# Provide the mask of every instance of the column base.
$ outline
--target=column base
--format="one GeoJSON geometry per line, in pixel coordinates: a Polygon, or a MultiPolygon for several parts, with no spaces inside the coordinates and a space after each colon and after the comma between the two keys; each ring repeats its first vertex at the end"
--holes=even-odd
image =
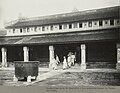
{"type": "Polygon", "coordinates": [[[6,68],[7,67],[7,63],[2,63],[2,68],[6,68]]]}
{"type": "Polygon", "coordinates": [[[120,62],[116,63],[116,69],[119,70],[120,70],[120,62]]]}
{"type": "Polygon", "coordinates": [[[81,70],[85,70],[86,68],[86,64],[82,64],[80,65],[81,69],[81,70]]]}
{"type": "Polygon", "coordinates": [[[52,69],[52,65],[50,61],[49,65],[49,69],[52,69]]]}

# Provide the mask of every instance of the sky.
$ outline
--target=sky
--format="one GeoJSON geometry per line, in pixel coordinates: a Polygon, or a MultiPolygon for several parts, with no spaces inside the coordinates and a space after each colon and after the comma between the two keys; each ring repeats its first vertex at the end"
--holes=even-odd
{"type": "Polygon", "coordinates": [[[0,28],[3,28],[4,27],[4,23],[9,22],[13,20],[19,19],[18,18],[20,14],[24,17],[36,17],[48,15],[58,14],[62,13],[66,13],[73,12],[71,11],[75,8],[79,10],[80,11],[88,10],[91,9],[95,9],[114,6],[120,5],[120,0],[0,0],[0,28]]]}

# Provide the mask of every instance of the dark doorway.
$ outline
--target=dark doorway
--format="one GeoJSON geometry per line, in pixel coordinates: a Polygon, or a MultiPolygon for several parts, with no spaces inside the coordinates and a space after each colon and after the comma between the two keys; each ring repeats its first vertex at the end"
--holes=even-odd
{"type": "Polygon", "coordinates": [[[80,46],[79,48],[80,44],[77,44],[73,43],[71,44],[64,44],[54,45],[55,47],[55,55],[58,55],[60,62],[63,62],[63,57],[65,56],[67,60],[68,54],[69,52],[73,52],[71,53],[75,54],[76,59],[75,63],[80,63],[80,46]]]}
{"type": "Polygon", "coordinates": [[[7,61],[10,62],[19,61],[23,61],[23,47],[21,46],[11,46],[7,47],[7,61]]]}
{"type": "Polygon", "coordinates": [[[44,46],[40,45],[42,46],[36,45],[37,46],[34,45],[32,46],[30,46],[30,52],[29,50],[30,54],[30,60],[32,61],[36,61],[37,60],[41,62],[48,62],[49,60],[49,47],[48,46],[44,46]]]}
{"type": "Polygon", "coordinates": [[[117,50],[116,49],[116,44],[113,42],[109,43],[111,42],[97,42],[95,43],[91,42],[93,43],[88,43],[87,46],[86,50],[87,54],[87,58],[86,56],[87,60],[87,65],[88,63],[87,67],[90,68],[115,68],[116,66],[117,55],[116,54],[117,50]]]}
{"type": "Polygon", "coordinates": [[[39,61],[40,65],[38,66],[44,67],[48,67],[49,63],[49,46],[47,45],[32,45],[30,46],[29,47],[29,52],[30,56],[29,54],[29,60],[32,61],[39,61]]]}

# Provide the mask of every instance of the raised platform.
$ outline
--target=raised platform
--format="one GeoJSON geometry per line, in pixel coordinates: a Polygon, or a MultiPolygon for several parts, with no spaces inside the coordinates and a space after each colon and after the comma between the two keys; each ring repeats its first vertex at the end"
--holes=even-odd
{"type": "Polygon", "coordinates": [[[89,62],[85,63],[87,64],[87,69],[100,69],[98,68],[104,69],[102,68],[106,69],[104,68],[109,69],[115,69],[116,67],[116,63],[114,62],[89,62]]]}

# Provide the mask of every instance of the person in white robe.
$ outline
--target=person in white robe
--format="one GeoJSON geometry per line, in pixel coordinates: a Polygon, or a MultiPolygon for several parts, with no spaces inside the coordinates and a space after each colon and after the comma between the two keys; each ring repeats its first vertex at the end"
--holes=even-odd
{"type": "Polygon", "coordinates": [[[64,55],[63,66],[63,70],[68,68],[68,66],[67,61],[65,56],[64,55]]]}
{"type": "Polygon", "coordinates": [[[58,55],[56,55],[56,59],[59,65],[60,61],[58,55]]]}
{"type": "Polygon", "coordinates": [[[73,53],[71,56],[71,66],[72,64],[74,67],[75,59],[76,61],[75,56],[73,53]]]}
{"type": "Polygon", "coordinates": [[[71,56],[69,55],[67,59],[69,69],[71,66],[71,56]]]}
{"type": "Polygon", "coordinates": [[[58,63],[56,59],[54,58],[53,57],[52,68],[53,70],[57,70],[58,68],[58,63]]]}

